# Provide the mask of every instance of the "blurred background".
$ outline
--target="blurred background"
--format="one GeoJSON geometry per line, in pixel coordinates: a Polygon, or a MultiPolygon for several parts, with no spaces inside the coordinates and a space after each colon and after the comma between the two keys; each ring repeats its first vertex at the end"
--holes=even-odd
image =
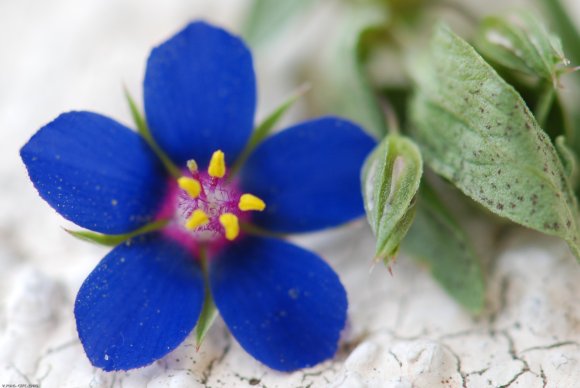
{"type": "MultiPolygon", "coordinates": [[[[106,374],[91,367],[77,340],[71,308],[79,285],[108,249],[75,240],[61,228],[70,226],[37,196],[17,152],[36,130],[67,110],[88,110],[101,113],[133,127],[123,92],[123,85],[140,102],[146,60],[152,47],[167,39],[191,20],[203,19],[250,38],[259,86],[258,122],[305,82],[313,88],[283,119],[282,126],[322,113],[340,113],[325,105],[324,50],[352,5],[363,1],[313,0],[306,10],[287,22],[273,20],[259,29],[252,28],[252,0],[94,0],[76,1],[0,0],[0,384],[40,384],[48,387],[153,386],[182,387],[203,386],[412,386],[437,386],[445,381],[448,386],[497,386],[518,380],[525,386],[568,386],[580,380],[579,315],[572,302],[580,296],[578,285],[572,284],[579,271],[568,257],[549,265],[550,258],[567,256],[565,243],[524,231],[507,240],[497,255],[510,258],[490,275],[490,307],[483,317],[473,318],[454,303],[421,268],[406,260],[396,265],[393,277],[380,265],[370,272],[375,243],[364,220],[341,230],[299,238],[298,242],[321,253],[338,271],[350,294],[350,323],[338,358],[311,371],[277,374],[256,363],[229,336],[219,321],[198,353],[190,341],[159,363],[131,373],[106,374]],[[525,349],[566,342],[570,345],[531,359],[519,353],[525,349]],[[526,318],[540,320],[521,329],[526,318]],[[469,333],[458,341],[449,335],[469,333]],[[549,288],[564,283],[565,291],[549,288]],[[478,361],[468,357],[475,352],[480,354],[478,361]]],[[[438,8],[430,20],[443,17],[459,31],[468,35],[474,26],[471,18],[517,6],[534,7],[532,0],[452,1],[408,1],[438,8]]],[[[402,63],[390,59],[387,66],[372,72],[379,83],[405,83],[402,63]]],[[[567,8],[574,20],[580,20],[580,1],[567,0],[567,8]]],[[[291,2],[278,1],[278,5],[293,13],[291,2]]],[[[485,247],[485,239],[476,243],[485,247]]]]}

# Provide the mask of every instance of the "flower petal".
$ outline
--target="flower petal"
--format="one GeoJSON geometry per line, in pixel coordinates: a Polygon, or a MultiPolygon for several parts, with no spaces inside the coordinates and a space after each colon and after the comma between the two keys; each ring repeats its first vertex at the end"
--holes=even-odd
{"type": "Polygon", "coordinates": [[[311,231],[337,225],[351,220],[363,214],[364,210],[360,187],[360,171],[366,157],[375,145],[375,141],[367,135],[355,124],[338,118],[327,117],[302,123],[273,136],[262,143],[250,157],[240,174],[243,190],[259,197],[266,203],[266,210],[253,216],[252,220],[255,224],[272,231],[289,233],[311,231]]]}
{"type": "Polygon", "coordinates": [[[224,152],[228,163],[232,163],[244,147],[251,134],[256,101],[256,86],[251,53],[241,39],[221,29],[202,22],[194,22],[152,51],[148,61],[144,85],[144,96],[146,116],[152,134],[159,145],[177,164],[184,165],[188,159],[195,159],[201,167],[206,167],[213,152],[220,149],[224,152]]]}
{"type": "Polygon", "coordinates": [[[78,333],[87,355],[93,365],[108,371],[115,370],[125,370],[145,366],[160,358],[178,346],[187,336],[195,325],[202,308],[204,287],[201,271],[189,252],[174,242],[166,239],[157,234],[149,234],[120,245],[108,254],[88,277],[80,288],[75,305],[75,313],[78,333]]]}
{"type": "Polygon", "coordinates": [[[211,290],[217,307],[229,329],[244,349],[259,361],[274,369],[286,371],[312,366],[333,356],[336,352],[340,333],[345,324],[347,307],[346,293],[338,277],[326,263],[313,253],[281,240],[249,237],[230,246],[211,262],[210,271],[211,290]]]}
{"type": "Polygon", "coordinates": [[[21,156],[28,170],[30,177],[41,197],[65,218],[83,227],[103,233],[116,234],[130,232],[153,220],[165,191],[165,172],[157,158],[138,134],[109,118],[91,112],[71,112],[63,114],[37,132],[21,150],[21,156]]]}

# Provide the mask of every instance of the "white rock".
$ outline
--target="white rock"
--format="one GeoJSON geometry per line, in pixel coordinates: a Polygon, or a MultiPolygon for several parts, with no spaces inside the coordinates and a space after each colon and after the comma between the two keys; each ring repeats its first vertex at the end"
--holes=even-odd
{"type": "MultiPolygon", "coordinates": [[[[521,230],[507,237],[489,274],[489,309],[477,319],[464,312],[424,271],[403,255],[394,266],[392,277],[381,265],[371,266],[375,242],[363,221],[338,230],[295,239],[300,244],[322,254],[338,272],[349,293],[349,322],[336,358],[310,369],[291,373],[281,373],[270,370],[247,355],[218,320],[201,349],[196,351],[192,337],[163,359],[147,367],[127,372],[106,373],[91,367],[78,340],[72,311],[76,289],[106,251],[74,240],[57,227],[65,223],[39,199],[31,185],[16,151],[34,131],[61,112],[72,108],[96,110],[130,124],[130,117],[122,96],[120,81],[124,81],[139,101],[145,59],[151,47],[166,38],[188,20],[203,17],[232,29],[239,23],[245,3],[225,0],[110,2],[100,0],[35,2],[0,2],[0,46],[8,54],[0,62],[0,185],[3,189],[0,204],[0,384],[41,384],[43,388],[254,386],[281,387],[480,387],[508,385],[527,387],[575,387],[580,379],[580,269],[562,242],[521,230]]],[[[320,20],[316,16],[297,34],[289,28],[285,39],[295,38],[284,57],[275,51],[256,58],[262,96],[260,116],[285,98],[293,87],[289,74],[297,65],[291,58],[303,58],[302,46],[320,31],[320,20]]],[[[332,15],[321,13],[325,20],[332,19],[332,15]]]]}

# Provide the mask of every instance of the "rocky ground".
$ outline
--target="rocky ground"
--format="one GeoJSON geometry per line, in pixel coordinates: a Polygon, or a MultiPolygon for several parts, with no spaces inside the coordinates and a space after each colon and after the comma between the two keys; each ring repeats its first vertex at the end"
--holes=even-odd
{"type": "MultiPolygon", "coordinates": [[[[451,300],[430,277],[427,271],[405,257],[400,257],[391,274],[381,265],[371,265],[374,241],[363,220],[336,231],[300,238],[296,242],[321,254],[335,267],[350,294],[349,322],[336,358],[315,368],[287,374],[271,371],[249,357],[228,333],[219,319],[200,350],[196,351],[192,337],[165,358],[148,367],[125,373],[106,373],[92,367],[84,355],[75,330],[72,308],[76,290],[107,249],[74,240],[58,226],[69,226],[38,198],[16,153],[33,132],[62,111],[85,108],[106,114],[128,124],[130,117],[123,100],[122,83],[138,97],[145,61],[151,46],[165,39],[189,20],[202,17],[235,30],[243,16],[245,2],[217,1],[165,1],[86,1],[57,0],[49,2],[24,0],[17,2],[0,1],[0,205],[0,384],[36,384],[46,387],[226,387],[237,386],[282,387],[575,387],[580,379],[580,270],[563,242],[523,230],[513,230],[504,236],[489,274],[488,309],[478,318],[471,317],[451,300]]],[[[258,74],[267,74],[261,81],[261,114],[279,103],[289,91],[279,89],[284,77],[257,59],[258,74]]],[[[294,119],[300,119],[299,110],[294,112],[294,119]]]]}

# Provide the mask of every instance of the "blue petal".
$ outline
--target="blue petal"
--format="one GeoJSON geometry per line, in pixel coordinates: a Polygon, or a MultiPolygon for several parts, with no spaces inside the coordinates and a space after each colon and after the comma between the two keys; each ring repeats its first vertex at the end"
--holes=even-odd
{"type": "Polygon", "coordinates": [[[87,355],[93,365],[107,371],[124,370],[145,366],[162,357],[178,346],[192,330],[201,312],[204,288],[201,271],[189,252],[174,242],[154,234],[140,237],[117,247],[104,258],[81,286],[75,304],[75,313],[78,333],[87,355]]]}
{"type": "Polygon", "coordinates": [[[152,51],[148,61],[144,85],[144,96],[146,116],[152,135],[160,146],[177,164],[182,165],[189,159],[194,159],[204,168],[215,150],[220,149],[225,153],[227,162],[232,163],[244,147],[251,134],[256,101],[256,86],[251,54],[241,39],[223,30],[202,22],[195,22],[152,51]]]}
{"type": "Polygon", "coordinates": [[[215,303],[229,329],[244,349],[259,361],[274,369],[288,371],[311,366],[330,358],[336,353],[340,333],[345,324],[347,307],[346,293],[338,277],[328,265],[313,253],[280,240],[249,237],[226,248],[224,252],[213,260],[210,267],[210,284],[215,303]]]}
{"type": "Polygon", "coordinates": [[[363,214],[364,210],[360,187],[360,171],[366,157],[375,145],[375,141],[354,124],[341,119],[328,117],[306,122],[286,130],[269,138],[256,149],[249,159],[241,172],[243,190],[258,196],[266,202],[266,208],[264,212],[254,214],[253,223],[272,231],[290,233],[311,231],[333,226],[349,221],[363,214]]]}
{"type": "Polygon", "coordinates": [[[37,132],[21,150],[21,156],[28,170],[30,177],[41,197],[65,218],[83,227],[103,233],[116,234],[129,232],[153,220],[165,191],[165,172],[156,157],[139,135],[109,118],[90,112],[71,112],[63,114],[37,132]]]}

